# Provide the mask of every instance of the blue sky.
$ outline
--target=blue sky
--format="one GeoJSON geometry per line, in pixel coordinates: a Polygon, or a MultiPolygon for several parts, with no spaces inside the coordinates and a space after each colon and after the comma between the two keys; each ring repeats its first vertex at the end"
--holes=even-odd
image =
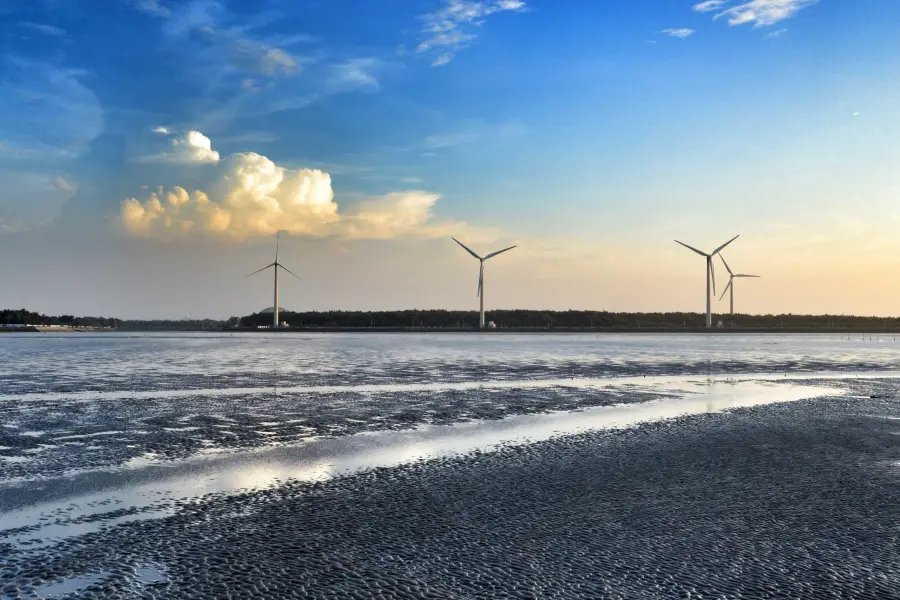
{"type": "Polygon", "coordinates": [[[289,231],[286,247],[310,280],[289,293],[288,308],[474,307],[471,266],[448,237],[455,234],[485,247],[518,241],[520,248],[495,266],[489,299],[501,306],[627,310],[701,310],[702,269],[670,242],[675,237],[710,248],[741,232],[734,258],[768,275],[742,296],[744,311],[896,313],[897,286],[878,274],[897,267],[898,133],[900,4],[886,0],[604,0],[347,0],[238,2],[226,0],[39,0],[0,5],[0,106],[7,118],[0,120],[0,251],[29,258],[0,266],[0,277],[22,283],[0,289],[0,304],[61,312],[88,312],[135,316],[231,315],[266,306],[265,283],[246,285],[239,276],[269,255],[274,230],[289,231]]]}

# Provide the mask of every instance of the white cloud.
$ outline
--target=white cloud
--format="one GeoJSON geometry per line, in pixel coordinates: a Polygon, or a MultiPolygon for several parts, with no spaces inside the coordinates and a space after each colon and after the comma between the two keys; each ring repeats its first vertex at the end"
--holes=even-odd
{"type": "Polygon", "coordinates": [[[771,26],[794,16],[804,8],[816,4],[820,0],[738,0],[739,4],[725,8],[731,3],[723,0],[709,0],[695,5],[694,9],[702,12],[719,11],[714,18],[727,17],[729,25],[733,26],[747,24],[751,24],[755,27],[771,26]]]}
{"type": "MultiPolygon", "coordinates": [[[[230,39],[230,51],[233,65],[245,70],[258,72],[267,75],[288,75],[298,71],[299,66],[295,59],[285,51],[279,48],[270,47],[264,44],[247,39],[230,39]]],[[[213,36],[223,36],[222,32],[211,30],[206,32],[213,36]]]]}
{"type": "Polygon", "coordinates": [[[727,0],[705,0],[694,5],[693,8],[695,11],[704,12],[709,12],[719,10],[727,4],[727,0]]]}
{"type": "Polygon", "coordinates": [[[672,37],[681,38],[686,38],[692,35],[696,31],[688,28],[667,28],[661,32],[672,37]]]}
{"type": "Polygon", "coordinates": [[[167,18],[172,16],[172,10],[163,5],[157,0],[133,0],[133,4],[137,10],[149,15],[158,17],[167,18]]]}
{"type": "Polygon", "coordinates": [[[417,52],[421,53],[431,50],[440,50],[440,55],[432,62],[432,66],[443,66],[451,61],[457,51],[476,38],[475,28],[480,27],[488,16],[500,12],[522,12],[527,10],[526,3],[520,0],[443,0],[442,8],[423,17],[425,24],[421,31],[424,38],[417,47],[417,52]]]}
{"type": "Polygon", "coordinates": [[[78,189],[78,185],[64,177],[60,176],[52,179],[51,180],[52,185],[57,189],[61,191],[69,192],[73,192],[78,189]]]}
{"type": "MultiPolygon", "coordinates": [[[[145,163],[177,163],[181,164],[200,163],[213,163],[219,161],[219,153],[211,149],[211,142],[209,138],[197,131],[189,131],[185,134],[180,136],[174,136],[170,138],[168,147],[160,153],[138,157],[134,162],[145,163]]],[[[154,132],[162,134],[169,134],[168,130],[162,127],[157,127],[154,132]]]]}
{"type": "Polygon", "coordinates": [[[329,81],[331,89],[342,90],[367,87],[379,90],[380,84],[374,72],[383,66],[383,62],[375,58],[352,58],[332,66],[329,81]]]}
{"type": "Polygon", "coordinates": [[[23,21],[18,24],[22,27],[46,35],[58,37],[65,37],[67,32],[63,29],[51,25],[39,23],[23,21]]]}
{"type": "Polygon", "coordinates": [[[785,34],[788,30],[787,28],[783,28],[773,31],[769,32],[766,37],[769,38],[776,38],[780,37],[785,34]]]}
{"type": "Polygon", "coordinates": [[[120,206],[120,223],[127,232],[135,236],[167,238],[204,235],[241,240],[249,237],[270,235],[280,230],[295,234],[322,237],[330,236],[359,239],[384,239],[402,236],[420,236],[431,237],[449,234],[452,229],[464,228],[464,224],[432,222],[432,209],[440,195],[420,190],[390,193],[376,198],[364,199],[345,212],[340,212],[334,197],[330,174],[318,169],[288,169],[257,153],[250,152],[231,155],[217,163],[215,180],[208,188],[189,191],[184,187],[158,188],[142,199],[127,198],[120,206]]]}
{"type": "Polygon", "coordinates": [[[449,63],[452,59],[452,54],[446,53],[439,56],[432,62],[432,66],[436,67],[445,65],[449,63]]]}
{"type": "Polygon", "coordinates": [[[157,126],[159,127],[155,127],[152,131],[159,134],[167,135],[171,132],[170,131],[169,129],[163,126],[157,126]]]}
{"type": "Polygon", "coordinates": [[[416,184],[423,182],[420,178],[416,177],[406,177],[402,179],[402,183],[416,184]]]}

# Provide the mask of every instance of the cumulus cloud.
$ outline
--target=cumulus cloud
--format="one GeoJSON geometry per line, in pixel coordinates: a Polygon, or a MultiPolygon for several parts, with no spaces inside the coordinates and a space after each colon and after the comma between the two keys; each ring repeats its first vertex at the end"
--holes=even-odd
{"type": "Polygon", "coordinates": [[[740,0],[731,7],[732,1],[726,0],[708,0],[694,5],[694,10],[705,12],[718,11],[714,18],[727,18],[729,25],[736,25],[751,24],[755,27],[771,26],[794,16],[802,9],[818,3],[819,0],[740,0]]]}
{"type": "Polygon", "coordinates": [[[444,0],[443,5],[440,9],[423,17],[425,24],[421,31],[423,38],[417,48],[417,52],[422,53],[431,50],[436,50],[440,52],[439,56],[432,62],[432,66],[440,66],[448,64],[458,50],[477,37],[475,30],[482,25],[487,17],[497,12],[524,12],[527,8],[525,2],[520,0],[444,0]]]}
{"type": "Polygon", "coordinates": [[[686,38],[692,35],[696,31],[688,28],[667,28],[661,32],[671,37],[682,38],[686,38]]]}
{"type": "MultiPolygon", "coordinates": [[[[168,147],[160,153],[137,157],[134,162],[151,163],[177,163],[181,164],[200,163],[214,163],[220,160],[219,153],[211,149],[211,142],[209,138],[197,131],[189,131],[185,134],[170,137],[168,147]]],[[[169,130],[163,127],[158,127],[153,131],[160,134],[169,135],[169,130]]]]}
{"type": "Polygon", "coordinates": [[[156,189],[142,198],[127,198],[120,206],[120,221],[126,231],[135,236],[170,238],[188,235],[209,235],[237,240],[273,234],[280,230],[296,234],[320,237],[333,236],[355,239],[385,239],[404,235],[427,236],[446,235],[460,225],[432,222],[432,208],[439,198],[438,194],[417,190],[391,193],[375,198],[364,199],[342,213],[334,199],[330,174],[316,169],[290,169],[278,165],[263,155],[251,152],[235,154],[218,161],[215,181],[204,189],[189,190],[182,186],[156,189]]]}

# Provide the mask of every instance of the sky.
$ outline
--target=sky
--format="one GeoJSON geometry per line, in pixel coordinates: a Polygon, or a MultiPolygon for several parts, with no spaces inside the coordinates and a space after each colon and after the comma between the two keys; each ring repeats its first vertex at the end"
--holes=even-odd
{"type": "MultiPolygon", "coordinates": [[[[677,239],[707,252],[741,234],[723,253],[734,271],[762,275],[736,283],[735,309],[752,313],[819,313],[900,316],[900,111],[900,3],[891,0],[312,0],[5,0],[0,9],[0,308],[137,318],[229,317],[272,306],[271,271],[243,277],[273,261],[276,231],[282,231],[279,259],[301,279],[281,278],[281,304],[286,310],[476,308],[478,262],[452,241],[453,235],[482,254],[515,244],[518,248],[486,262],[485,297],[487,308],[583,309],[619,311],[701,311],[705,309],[704,259],[673,242],[677,239]]],[[[717,293],[727,285],[727,272],[718,264],[717,293]]],[[[726,312],[727,300],[714,302],[714,312],[726,312]]]]}

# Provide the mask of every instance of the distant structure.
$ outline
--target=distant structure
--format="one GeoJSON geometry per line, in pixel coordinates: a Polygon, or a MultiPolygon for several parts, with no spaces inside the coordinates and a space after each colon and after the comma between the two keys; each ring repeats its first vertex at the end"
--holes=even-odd
{"type": "Polygon", "coordinates": [[[675,242],[706,258],[706,328],[712,329],[711,299],[715,292],[715,280],[714,267],[712,258],[739,237],[738,235],[708,254],[677,240],[675,242]]]}
{"type": "Polygon", "coordinates": [[[720,298],[720,302],[724,297],[724,295],[730,291],[730,315],[734,316],[734,288],[733,281],[737,278],[761,278],[758,275],[738,274],[733,273],[728,264],[725,260],[723,255],[719,254],[720,258],[722,261],[730,276],[729,282],[720,298]]]}
{"type": "Polygon", "coordinates": [[[268,265],[246,276],[248,278],[269,268],[274,268],[274,291],[273,316],[273,323],[272,327],[276,329],[280,327],[278,303],[279,298],[278,289],[278,268],[282,269],[299,280],[300,278],[295,274],[278,262],[278,257],[280,238],[280,230],[276,236],[276,248],[275,261],[268,265]]]}
{"type": "Polygon", "coordinates": [[[491,253],[483,257],[480,256],[461,242],[455,238],[451,238],[458,244],[478,260],[480,261],[480,269],[478,283],[477,295],[480,299],[480,312],[479,325],[480,329],[485,329],[484,291],[484,265],[485,261],[493,257],[508,251],[518,246],[513,246],[491,253]]]}

